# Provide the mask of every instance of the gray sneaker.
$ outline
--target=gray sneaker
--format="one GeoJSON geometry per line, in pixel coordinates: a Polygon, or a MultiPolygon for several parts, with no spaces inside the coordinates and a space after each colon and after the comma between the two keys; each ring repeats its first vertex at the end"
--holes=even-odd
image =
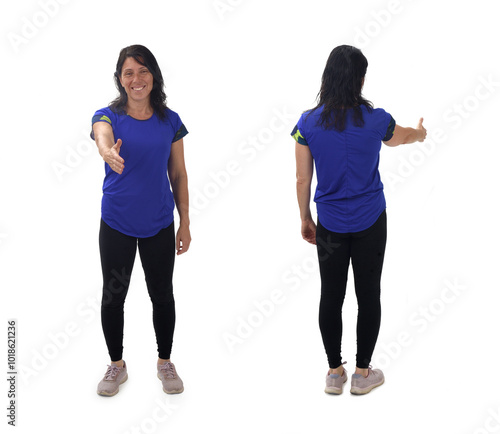
{"type": "Polygon", "coordinates": [[[347,382],[347,372],[344,368],[342,375],[336,374],[327,374],[326,379],[326,384],[325,393],[334,394],[338,395],[342,394],[343,390],[344,383],[347,382]]]}
{"type": "Polygon", "coordinates": [[[113,396],[117,394],[119,390],[119,385],[126,381],[128,377],[126,365],[124,360],[123,367],[116,366],[113,362],[109,365],[107,370],[103,378],[98,385],[97,392],[99,395],[106,396],[113,396]]]}
{"type": "Polygon", "coordinates": [[[372,370],[370,364],[368,370],[368,375],[366,378],[360,374],[352,374],[351,388],[350,393],[356,395],[361,395],[369,393],[373,389],[383,384],[384,382],[384,375],[380,369],[376,369],[372,370]]]}
{"type": "Polygon", "coordinates": [[[175,368],[174,364],[171,362],[166,362],[163,364],[158,364],[157,367],[158,370],[157,375],[162,382],[163,387],[163,391],[168,394],[175,394],[183,392],[184,389],[182,380],[178,375],[175,368]]]}

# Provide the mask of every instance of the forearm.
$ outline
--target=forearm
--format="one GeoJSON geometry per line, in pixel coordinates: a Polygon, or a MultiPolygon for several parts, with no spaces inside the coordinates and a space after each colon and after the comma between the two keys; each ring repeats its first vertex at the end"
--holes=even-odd
{"type": "Polygon", "coordinates": [[[180,175],[171,181],[172,188],[174,199],[179,215],[180,221],[180,225],[185,225],[189,226],[190,222],[189,215],[189,202],[188,181],[187,174],[183,174],[185,175],[180,175]]]}
{"type": "Polygon", "coordinates": [[[297,179],[296,190],[297,188],[297,198],[300,211],[300,217],[302,221],[312,220],[310,208],[311,186],[311,182],[299,179],[297,179]]]}
{"type": "Polygon", "coordinates": [[[95,141],[98,148],[99,154],[104,158],[105,153],[109,152],[110,149],[114,146],[113,139],[113,138],[106,134],[100,133],[96,133],[95,136],[95,141]]]}
{"type": "Polygon", "coordinates": [[[415,129],[410,127],[406,127],[408,128],[405,128],[406,136],[404,140],[401,144],[409,144],[422,140],[423,136],[424,138],[424,131],[420,129],[415,129]]]}

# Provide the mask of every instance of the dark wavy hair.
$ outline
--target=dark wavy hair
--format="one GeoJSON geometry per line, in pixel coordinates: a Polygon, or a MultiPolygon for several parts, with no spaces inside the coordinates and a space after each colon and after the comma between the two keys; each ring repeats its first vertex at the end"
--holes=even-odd
{"type": "Polygon", "coordinates": [[[150,50],[144,46],[140,45],[132,45],[121,49],[114,74],[115,84],[119,92],[119,96],[108,105],[115,112],[124,112],[125,110],[128,98],[127,94],[120,82],[120,78],[124,62],[127,58],[132,57],[140,64],[146,66],[153,76],[153,88],[150,94],[150,103],[156,115],[163,121],[166,117],[166,95],[163,89],[164,82],[160,68],[154,56],[150,50]]]}
{"type": "Polygon", "coordinates": [[[362,96],[361,92],[363,79],[366,73],[368,62],[366,58],[358,48],[347,45],[342,45],[334,48],[330,54],[323,73],[321,87],[317,96],[318,104],[310,111],[309,115],[323,105],[323,110],[318,121],[318,125],[326,129],[333,128],[340,132],[344,130],[346,125],[346,117],[348,109],[353,108],[353,125],[360,127],[364,126],[364,122],[361,105],[365,105],[370,113],[373,108],[373,104],[362,96]]]}

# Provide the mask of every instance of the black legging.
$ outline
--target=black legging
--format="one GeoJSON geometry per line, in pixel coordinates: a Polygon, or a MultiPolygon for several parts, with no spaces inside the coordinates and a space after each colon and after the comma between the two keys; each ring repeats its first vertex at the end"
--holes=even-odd
{"type": "Polygon", "coordinates": [[[321,280],[321,296],[319,314],[319,323],[323,341],[330,368],[337,368],[341,363],[342,313],[342,308],[345,296],[349,264],[352,258],[352,263],[356,295],[358,304],[356,366],[360,368],[368,368],[378,336],[381,316],[380,295],[380,282],[385,251],[387,227],[386,214],[385,209],[374,224],[364,231],[352,233],[335,233],[324,228],[318,220],[316,238],[321,280]]]}
{"type": "Polygon", "coordinates": [[[117,361],[122,359],[123,346],[124,304],[129,285],[137,248],[138,247],[147,285],[149,295],[153,305],[153,322],[156,338],[159,358],[170,359],[175,323],[175,304],[173,294],[172,278],[175,258],[175,242],[174,223],[153,236],[146,238],[138,238],[126,235],[112,228],[101,219],[99,242],[103,279],[103,294],[101,304],[101,321],[107,347],[112,361],[117,361]]]}

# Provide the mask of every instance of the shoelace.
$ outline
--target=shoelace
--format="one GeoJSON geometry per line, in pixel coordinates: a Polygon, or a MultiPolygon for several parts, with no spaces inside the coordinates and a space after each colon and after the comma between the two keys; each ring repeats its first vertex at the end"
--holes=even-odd
{"type": "Polygon", "coordinates": [[[160,372],[165,374],[167,378],[174,378],[176,377],[174,369],[174,365],[170,362],[168,362],[164,364],[159,366],[159,368],[160,372]]]}
{"type": "Polygon", "coordinates": [[[115,379],[118,374],[120,370],[120,368],[114,365],[108,365],[108,368],[105,374],[105,380],[111,380],[111,381],[115,380],[115,379]]]}

